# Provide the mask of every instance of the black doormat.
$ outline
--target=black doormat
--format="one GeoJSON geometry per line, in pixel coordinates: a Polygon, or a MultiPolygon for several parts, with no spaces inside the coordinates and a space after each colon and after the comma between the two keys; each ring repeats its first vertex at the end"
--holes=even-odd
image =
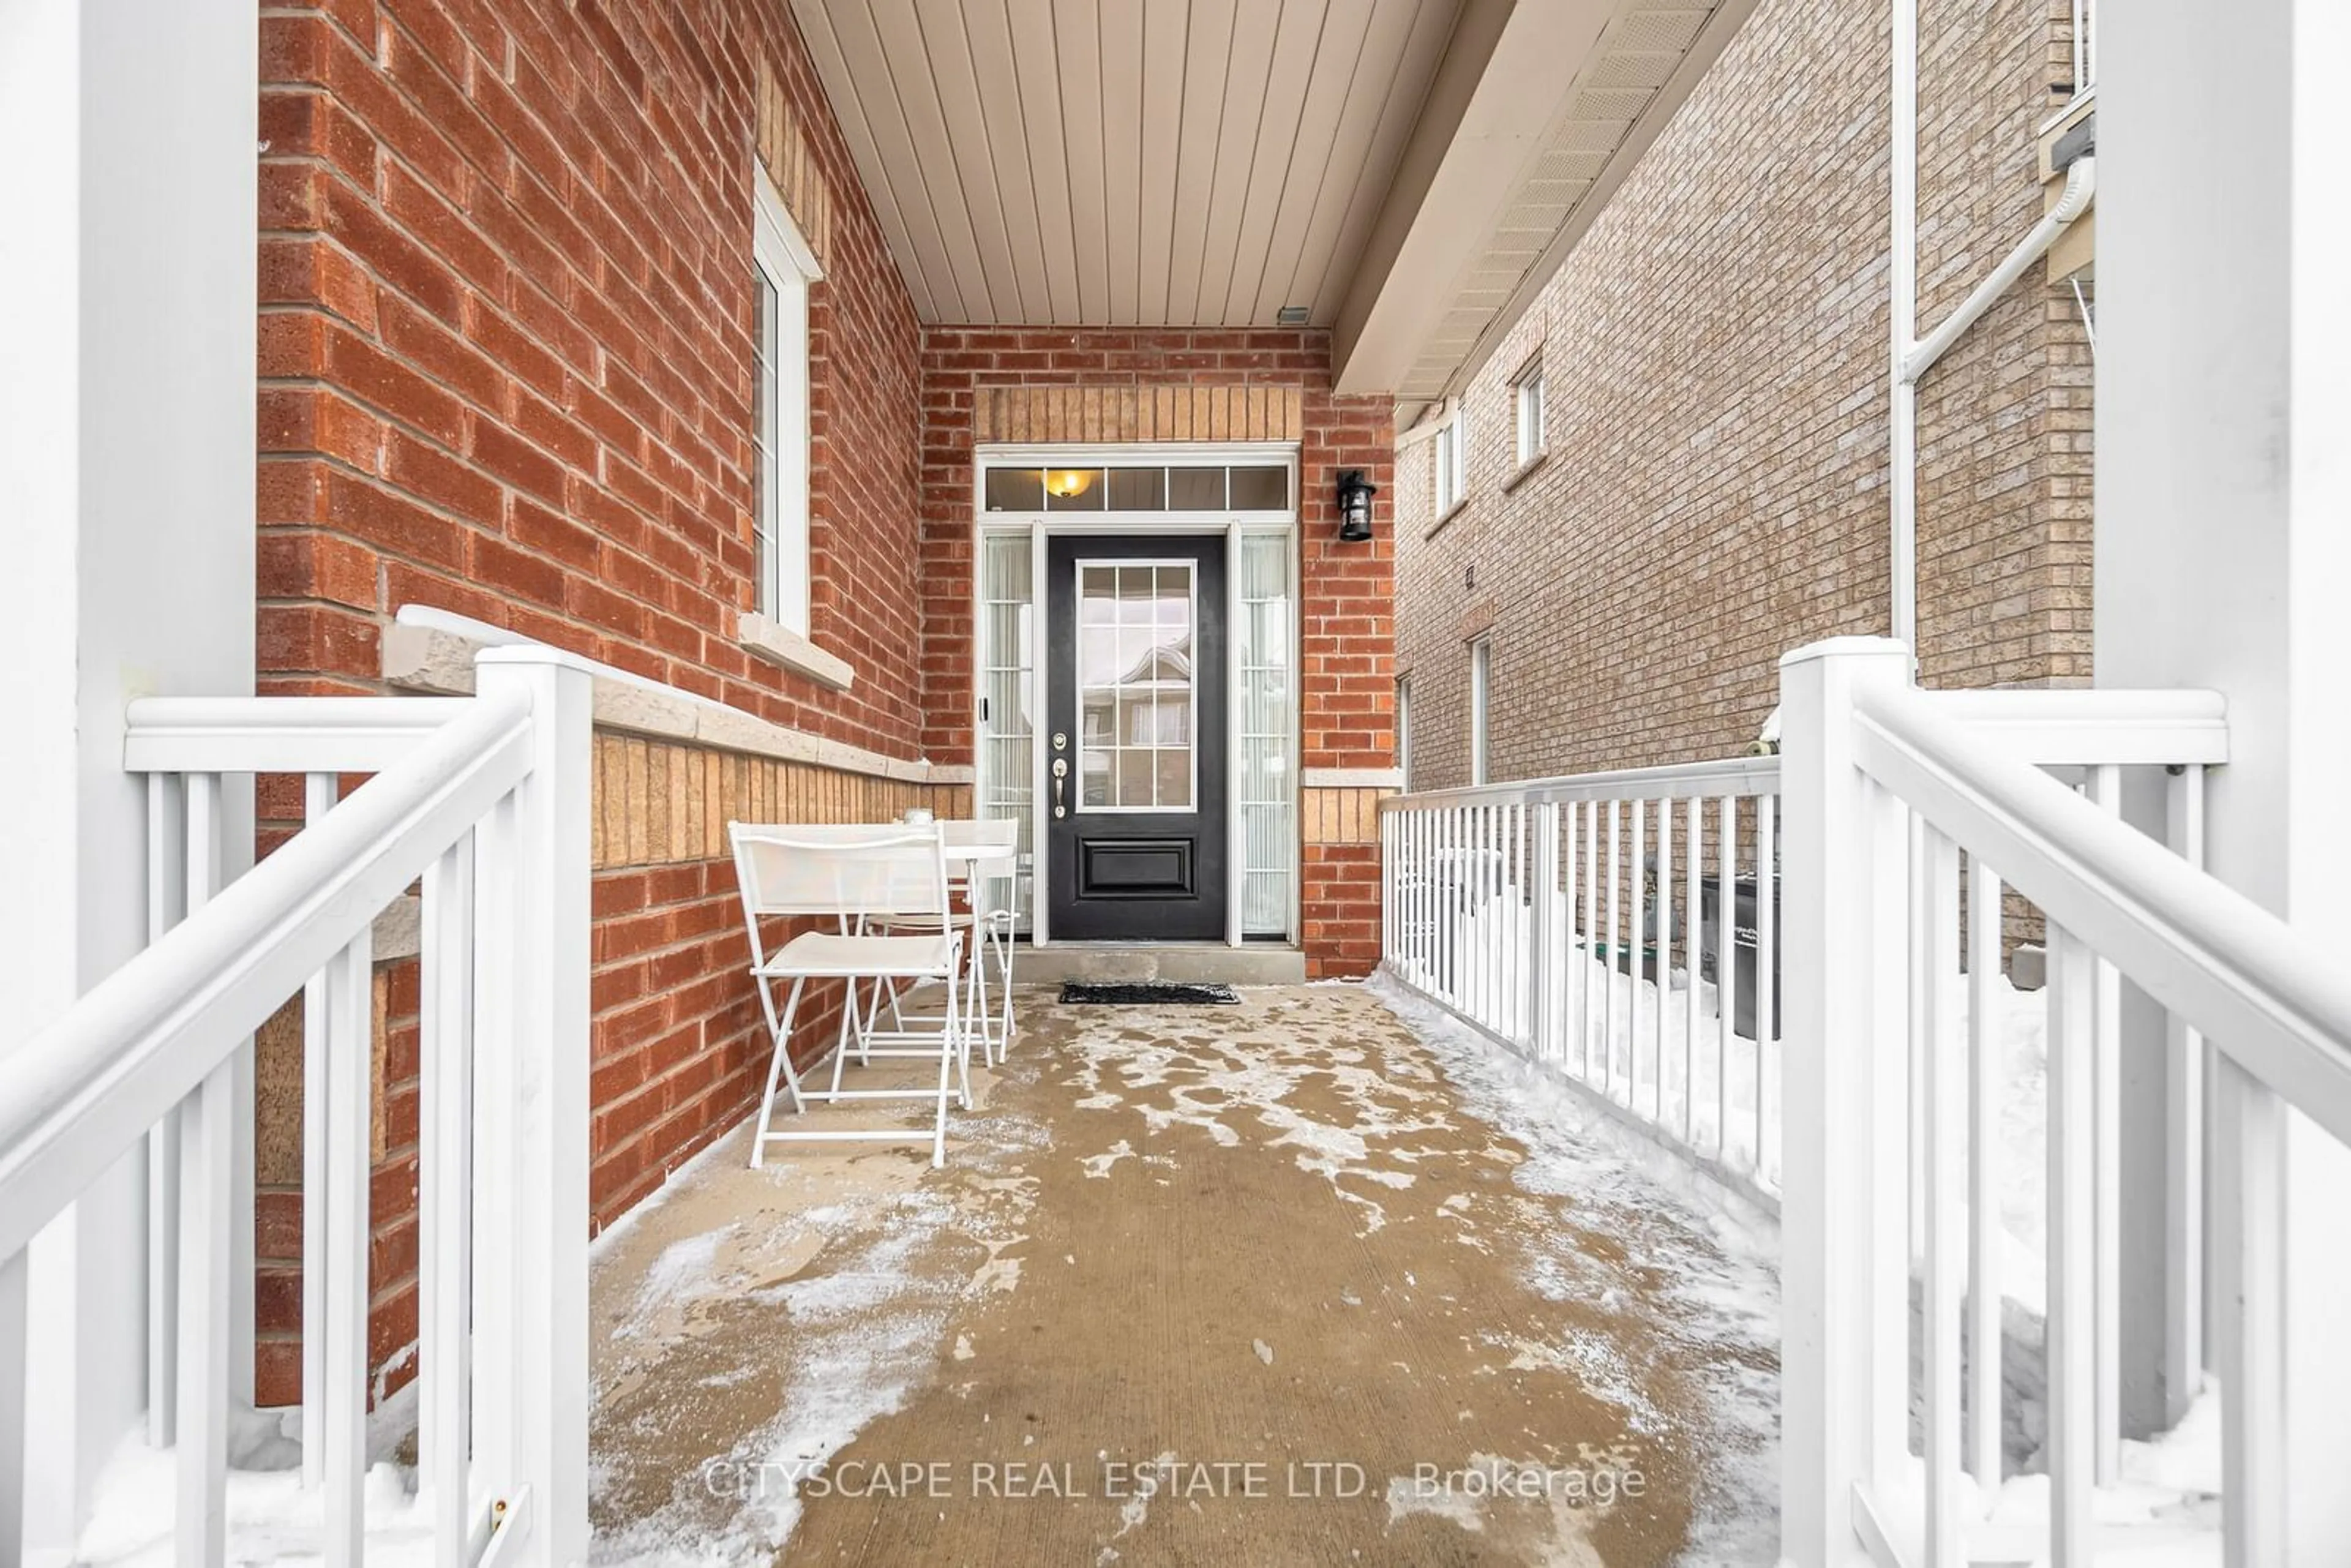
{"type": "Polygon", "coordinates": [[[1238,1005],[1240,999],[1231,986],[1221,984],[1164,983],[1087,983],[1065,982],[1059,998],[1062,1004],[1139,1006],[1145,1005],[1238,1005]]]}

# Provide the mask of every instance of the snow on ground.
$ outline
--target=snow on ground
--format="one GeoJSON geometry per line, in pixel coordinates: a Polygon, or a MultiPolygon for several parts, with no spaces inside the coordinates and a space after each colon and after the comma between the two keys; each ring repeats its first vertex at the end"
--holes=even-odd
{"type": "MultiPolygon", "coordinates": [[[[323,1491],[301,1487],[298,1412],[232,1411],[225,1509],[235,1563],[319,1563],[324,1536],[323,1491]]],[[[175,1449],[151,1448],[142,1430],[125,1436],[103,1472],[91,1518],[75,1553],[77,1568],[165,1568],[175,1562],[173,1530],[177,1455],[175,1449]]],[[[370,1414],[368,1448],[375,1460],[362,1482],[369,1564],[397,1568],[428,1568],[433,1563],[431,1494],[413,1491],[414,1471],[388,1457],[416,1418],[413,1384],[370,1414]]]]}
{"type": "MultiPolygon", "coordinates": [[[[1619,1235],[1632,1266],[1670,1281],[1667,1297],[1687,1314],[1674,1332],[1740,1354],[1723,1355],[1704,1411],[1708,1465],[1683,1561],[1694,1564],[1769,1563],[1776,1560],[1778,1508],[1777,1379],[1768,1369],[1778,1345],[1777,1223],[1765,1210],[1596,1105],[1586,1092],[1506,1050],[1384,973],[1368,986],[1423,1040],[1459,1097],[1460,1107],[1524,1145],[1529,1155],[1513,1178],[1531,1194],[1570,1200],[1582,1209],[1656,1217],[1667,1223],[1627,1226],[1619,1235]],[[1687,1244],[1691,1232],[1712,1241],[1711,1249],[1687,1244]]],[[[1565,1360],[1586,1385],[1614,1399],[1637,1384],[1636,1369],[1610,1365],[1596,1343],[1527,1348],[1520,1354],[1565,1360]]],[[[1554,1295],[1572,1290],[1581,1270],[1564,1238],[1557,1253],[1535,1259],[1536,1287],[1554,1295]]]]}
{"type": "MultiPolygon", "coordinates": [[[[771,1190],[778,1207],[755,1234],[692,1233],[662,1251],[614,1339],[627,1340],[637,1323],[679,1321],[703,1302],[724,1301],[790,1325],[794,1355],[779,1411],[730,1452],[711,1457],[720,1477],[749,1478],[738,1504],[714,1528],[705,1509],[664,1509],[592,1543],[592,1561],[650,1568],[709,1568],[772,1558],[790,1537],[803,1507],[794,1479],[817,1473],[869,1423],[901,1407],[915,1380],[927,1375],[954,1311],[970,1298],[1018,1288],[1020,1260],[998,1255],[1019,1241],[1033,1194],[1027,1181],[988,1174],[1050,1141],[1046,1130],[1028,1119],[998,1109],[966,1113],[958,1124],[958,1159],[987,1201],[915,1184],[927,1162],[897,1162],[881,1190],[851,1156],[835,1154],[770,1159],[763,1173],[728,1172],[722,1194],[756,1186],[771,1190]],[[949,1279],[914,1262],[952,1237],[978,1242],[987,1256],[966,1279],[949,1279]],[[822,1252],[827,1268],[802,1273],[802,1265],[822,1252]]],[[[594,1392],[601,1402],[632,1374],[626,1365],[601,1371],[594,1392]]],[[[642,1225],[658,1212],[659,1196],[630,1217],[642,1225]]],[[[732,1135],[718,1145],[739,1161],[744,1141],[732,1135]]],[[[611,1478],[592,1473],[591,1490],[601,1493],[611,1478]]]]}
{"type": "MultiPolygon", "coordinates": [[[[1699,979],[1698,1031],[1687,1031],[1687,970],[1672,971],[1665,989],[1586,959],[1582,973],[1555,989],[1552,1038],[1575,1042],[1546,1066],[1515,1054],[1384,969],[1370,984],[1431,1043],[1458,1083],[1492,1090],[1503,1103],[1472,1106],[1520,1137],[1520,1124],[1588,1144],[1583,1165],[1559,1191],[1605,1195],[1614,1184],[1657,1184],[1706,1218],[1732,1268],[1760,1270],[1775,1321],[1764,1330],[1776,1342],[1778,1224],[1704,1174],[1687,1156],[1625,1125],[1592,1102],[1599,1094],[1656,1128],[1670,1145],[1690,1128],[1689,1147],[1753,1177],[1759,1088],[1767,1112],[1761,1127],[1764,1185],[1776,1191],[1778,1170],[1777,1044],[1769,1049],[1759,1086],[1754,1041],[1734,1034],[1724,1049],[1715,986],[1699,979]],[[1613,1016],[1614,1050],[1600,1049],[1613,1016]]],[[[2009,1477],[1988,1512],[1987,1532],[2017,1542],[2018,1563],[2042,1562],[2051,1492],[2042,1449],[2047,1425],[2041,1339],[2046,1285],[2046,992],[2020,990],[2003,975],[1995,983],[2001,1093],[1997,1180],[2003,1246],[1997,1267],[2005,1318],[2009,1477]]],[[[2143,1568],[2179,1568],[2219,1561],[2220,1394],[2210,1383],[2179,1427],[2149,1441],[2124,1443],[2121,1484],[2097,1494],[2101,1559],[2143,1568]]],[[[1531,1023],[1521,977],[1478,961],[1462,967],[1451,997],[1505,1032],[1531,1023]]],[[[1755,1518],[1716,1521],[1734,1531],[1776,1530],[1776,1439],[1745,1479],[1755,1518]]],[[[1684,1281],[1683,1291],[1735,1312],[1740,1301],[1702,1270],[1684,1281]]],[[[1516,939],[1499,921],[1465,917],[1461,951],[1480,953],[1479,941],[1516,939]]],[[[1719,1415],[1728,1427],[1755,1424],[1750,1390],[1732,1391],[1719,1415]]],[[[1954,1039],[1966,1039],[1970,1000],[1965,987],[1952,988],[1948,1022],[1954,1039]]],[[[1776,1432],[1776,1379],[1761,1395],[1771,1406],[1759,1428],[1767,1439],[1776,1432]]],[[[1914,1462],[1908,1503],[1917,1506],[1924,1474],[1914,1462]]]]}

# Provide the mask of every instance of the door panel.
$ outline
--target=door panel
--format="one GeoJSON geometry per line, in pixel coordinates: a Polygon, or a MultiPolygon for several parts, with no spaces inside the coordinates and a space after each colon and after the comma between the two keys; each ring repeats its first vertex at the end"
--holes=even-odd
{"type": "Polygon", "coordinates": [[[1134,938],[1217,940],[1226,936],[1227,821],[1225,542],[1221,537],[1064,537],[1050,539],[1047,561],[1049,919],[1054,939],[1134,938]]]}

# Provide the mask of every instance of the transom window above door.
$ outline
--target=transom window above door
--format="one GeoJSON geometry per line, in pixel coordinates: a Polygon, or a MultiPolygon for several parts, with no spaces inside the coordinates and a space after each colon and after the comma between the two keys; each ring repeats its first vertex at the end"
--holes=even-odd
{"type": "Polygon", "coordinates": [[[1291,507],[1288,465],[1176,465],[1123,464],[1114,465],[1074,467],[988,467],[985,473],[985,510],[993,513],[1287,512],[1291,507]]]}

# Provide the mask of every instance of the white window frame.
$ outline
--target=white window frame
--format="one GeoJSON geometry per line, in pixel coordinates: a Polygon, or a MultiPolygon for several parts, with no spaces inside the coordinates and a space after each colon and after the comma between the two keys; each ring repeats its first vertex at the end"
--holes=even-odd
{"type": "Polygon", "coordinates": [[[1470,643],[1470,781],[1473,786],[1483,786],[1489,781],[1490,638],[1481,636],[1470,643]]]}
{"type": "Polygon", "coordinates": [[[1431,441],[1434,484],[1435,517],[1443,518],[1460,504],[1466,494],[1464,451],[1466,441],[1465,418],[1458,411],[1438,427],[1431,441]]]}
{"type": "MultiPolygon", "coordinates": [[[[1061,534],[1223,535],[1230,565],[1240,539],[1272,535],[1284,540],[1292,613],[1288,617],[1287,669],[1301,670],[1301,618],[1296,612],[1305,572],[1299,542],[1300,448],[1297,443],[1228,443],[979,444],[970,470],[974,550],[971,601],[982,666],[1006,650],[990,647],[991,620],[980,568],[988,535],[1018,531],[1030,538],[1032,614],[1022,619],[1020,666],[1043,700],[1047,539],[1061,534]],[[1081,468],[1108,465],[1216,466],[1287,465],[1291,508],[1286,511],[1034,512],[989,511],[987,507],[987,473],[999,467],[1081,468]]],[[[1281,932],[1244,930],[1248,852],[1242,811],[1229,810],[1228,864],[1243,871],[1228,879],[1227,942],[1237,948],[1251,936],[1277,936],[1296,945],[1302,938],[1300,760],[1302,740],[1298,693],[1293,689],[1280,716],[1287,794],[1282,838],[1289,886],[1286,928],[1281,932]]],[[[1035,889],[1042,890],[1050,873],[1048,726],[1031,728],[1030,801],[1035,889]]],[[[1000,792],[1004,782],[990,776],[991,749],[977,744],[984,731],[975,706],[976,794],[983,801],[1000,792]]],[[[1237,655],[1228,660],[1228,734],[1232,736],[1243,701],[1244,662],[1237,655]]],[[[1047,900],[1040,895],[1030,904],[1029,934],[1040,947],[1052,945],[1047,900]]],[[[1228,800],[1238,803],[1243,794],[1241,747],[1228,746],[1228,800]]],[[[1239,572],[1228,570],[1227,623],[1238,629],[1243,614],[1239,572]]]]}
{"type": "Polygon", "coordinates": [[[1547,442],[1545,389],[1541,364],[1539,360],[1523,371],[1513,384],[1517,466],[1525,468],[1545,454],[1547,442]]]}
{"type": "MultiPolygon", "coordinates": [[[[1158,805],[1088,805],[1084,799],[1084,779],[1090,749],[1081,711],[1075,740],[1077,787],[1071,810],[1080,815],[1153,814],[1197,816],[1200,812],[1199,754],[1201,737],[1196,710],[1201,693],[1196,667],[1188,694],[1192,706],[1192,726],[1187,744],[1188,804],[1180,807],[1158,805]]],[[[1085,575],[1090,569],[1106,568],[1115,570],[1122,568],[1183,569],[1186,578],[1186,624],[1196,632],[1200,625],[1198,563],[1195,557],[1141,558],[1084,558],[1073,561],[1072,604],[1081,604],[1085,575]]],[[[1109,749],[1114,780],[1120,754],[1126,750],[1151,749],[1155,756],[1158,750],[1172,749],[1155,737],[1146,747],[1134,745],[1116,733],[1116,719],[1109,749]]]]}
{"type": "Polygon", "coordinates": [[[757,571],[756,613],[769,624],[803,639],[808,635],[810,594],[810,373],[809,288],[823,276],[814,255],[764,171],[755,172],[754,262],[758,278],[775,292],[776,309],[758,322],[758,384],[754,387],[756,541],[764,540],[757,571]]]}

